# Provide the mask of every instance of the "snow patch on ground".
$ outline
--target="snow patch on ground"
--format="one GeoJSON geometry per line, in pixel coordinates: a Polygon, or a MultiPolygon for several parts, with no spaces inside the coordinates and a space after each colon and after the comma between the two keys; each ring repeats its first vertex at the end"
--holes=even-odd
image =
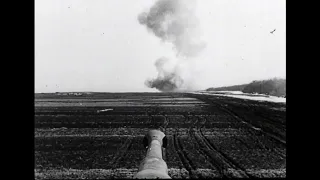
{"type": "Polygon", "coordinates": [[[100,112],[111,111],[114,109],[104,109],[102,110],[97,110],[98,114],[100,112]]]}
{"type": "Polygon", "coordinates": [[[266,101],[280,103],[286,103],[286,98],[280,97],[272,96],[261,94],[254,94],[244,93],[240,91],[200,91],[196,92],[192,92],[190,93],[199,94],[211,95],[220,96],[232,97],[237,98],[246,99],[260,101],[266,101]]]}
{"type": "Polygon", "coordinates": [[[201,92],[216,93],[231,94],[246,94],[240,91],[198,91],[201,92]]]}

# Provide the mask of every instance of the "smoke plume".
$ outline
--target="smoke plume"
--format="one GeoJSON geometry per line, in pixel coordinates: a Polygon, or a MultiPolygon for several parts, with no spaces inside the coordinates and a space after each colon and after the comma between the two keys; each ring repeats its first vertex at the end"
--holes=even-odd
{"type": "Polygon", "coordinates": [[[150,80],[146,80],[145,82],[146,86],[150,87],[151,88],[155,88],[159,90],[168,92],[169,91],[174,91],[180,87],[183,83],[183,79],[179,76],[178,72],[176,69],[169,71],[164,68],[165,63],[168,62],[169,59],[162,57],[157,60],[155,64],[156,68],[157,68],[158,74],[157,78],[150,80]]]}
{"type": "MultiPolygon", "coordinates": [[[[163,41],[172,43],[177,58],[184,60],[197,57],[202,50],[206,47],[206,43],[201,40],[199,34],[201,33],[199,27],[199,21],[195,14],[195,10],[196,0],[158,0],[149,10],[148,12],[144,12],[138,15],[138,20],[140,24],[146,26],[148,30],[163,41]]],[[[184,81],[175,69],[169,73],[163,69],[163,63],[170,60],[166,58],[161,58],[156,61],[155,65],[158,71],[158,75],[156,79],[146,81],[146,85],[151,88],[156,88],[162,91],[173,91],[181,87],[184,81]]],[[[180,66],[177,63],[176,67],[180,66]]]]}

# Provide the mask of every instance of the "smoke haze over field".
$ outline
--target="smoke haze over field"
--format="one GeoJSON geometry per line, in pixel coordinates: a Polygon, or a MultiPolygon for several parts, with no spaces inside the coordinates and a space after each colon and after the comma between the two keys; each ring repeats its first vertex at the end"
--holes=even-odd
{"type": "Polygon", "coordinates": [[[139,23],[146,26],[150,30],[159,38],[164,41],[170,42],[174,45],[174,49],[178,56],[182,56],[191,57],[197,56],[205,47],[205,43],[201,41],[199,35],[200,31],[199,26],[199,21],[195,14],[194,10],[196,7],[196,0],[158,0],[150,9],[148,13],[146,12],[141,13],[138,17],[139,23]]]}
{"type": "MultiPolygon", "coordinates": [[[[159,0],[150,8],[149,12],[144,12],[138,15],[139,24],[146,26],[152,33],[163,41],[172,43],[177,58],[181,61],[186,61],[197,57],[206,46],[206,43],[201,40],[200,35],[199,21],[195,14],[196,0],[159,0]]],[[[162,91],[174,91],[179,89],[183,86],[184,81],[177,70],[180,66],[179,61],[175,66],[172,71],[167,71],[163,69],[163,65],[170,60],[164,57],[157,60],[155,64],[158,72],[157,79],[147,80],[145,84],[151,88],[156,88],[162,91]]]]}

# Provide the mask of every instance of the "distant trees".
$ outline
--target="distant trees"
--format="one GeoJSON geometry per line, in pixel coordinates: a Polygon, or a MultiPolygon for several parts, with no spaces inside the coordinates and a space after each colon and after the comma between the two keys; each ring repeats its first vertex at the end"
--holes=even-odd
{"type": "Polygon", "coordinates": [[[250,83],[246,86],[245,87],[242,92],[247,93],[255,93],[271,95],[276,96],[285,96],[286,94],[286,80],[284,79],[278,78],[274,78],[272,79],[265,80],[259,81],[254,81],[250,83]]]}
{"type": "Polygon", "coordinates": [[[223,87],[213,88],[209,88],[205,91],[241,91],[245,88],[244,87],[248,85],[249,84],[243,84],[242,85],[238,85],[223,87]]]}
{"type": "Polygon", "coordinates": [[[212,88],[208,88],[207,91],[241,91],[245,93],[256,93],[269,95],[276,96],[286,96],[286,79],[278,78],[274,78],[272,79],[265,80],[259,81],[252,81],[251,83],[247,84],[238,85],[225,87],[212,88]]]}

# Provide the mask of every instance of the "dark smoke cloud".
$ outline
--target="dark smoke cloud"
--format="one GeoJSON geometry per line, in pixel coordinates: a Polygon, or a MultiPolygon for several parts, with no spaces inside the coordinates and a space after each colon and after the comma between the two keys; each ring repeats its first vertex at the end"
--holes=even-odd
{"type": "Polygon", "coordinates": [[[179,75],[176,70],[170,71],[166,71],[164,68],[165,63],[168,62],[168,59],[164,57],[161,57],[163,58],[159,58],[156,62],[155,65],[158,71],[158,75],[157,78],[145,81],[145,85],[151,88],[155,88],[159,90],[168,92],[169,91],[176,91],[174,90],[181,88],[179,87],[183,84],[183,80],[179,75]]]}
{"type": "MultiPolygon", "coordinates": [[[[206,43],[201,41],[200,36],[199,21],[195,15],[194,8],[195,10],[195,0],[158,0],[150,9],[148,12],[144,12],[138,15],[138,20],[140,24],[146,26],[148,30],[163,41],[172,43],[174,45],[173,49],[174,49],[178,58],[188,59],[189,58],[194,58],[206,47],[206,43]]],[[[178,68],[179,64],[177,64],[173,71],[164,71],[163,65],[169,60],[166,58],[161,58],[156,61],[155,65],[158,71],[158,75],[156,79],[148,80],[144,83],[151,88],[156,88],[161,91],[174,91],[180,88],[184,82],[176,69],[178,68]]]]}
{"type": "Polygon", "coordinates": [[[144,12],[139,15],[138,18],[140,24],[144,25],[158,37],[162,40],[167,42],[171,42],[174,46],[176,53],[180,56],[193,57],[198,55],[206,46],[206,44],[200,40],[199,34],[200,34],[199,24],[199,20],[194,13],[195,5],[195,0],[159,0],[150,8],[149,12],[144,12]]]}

